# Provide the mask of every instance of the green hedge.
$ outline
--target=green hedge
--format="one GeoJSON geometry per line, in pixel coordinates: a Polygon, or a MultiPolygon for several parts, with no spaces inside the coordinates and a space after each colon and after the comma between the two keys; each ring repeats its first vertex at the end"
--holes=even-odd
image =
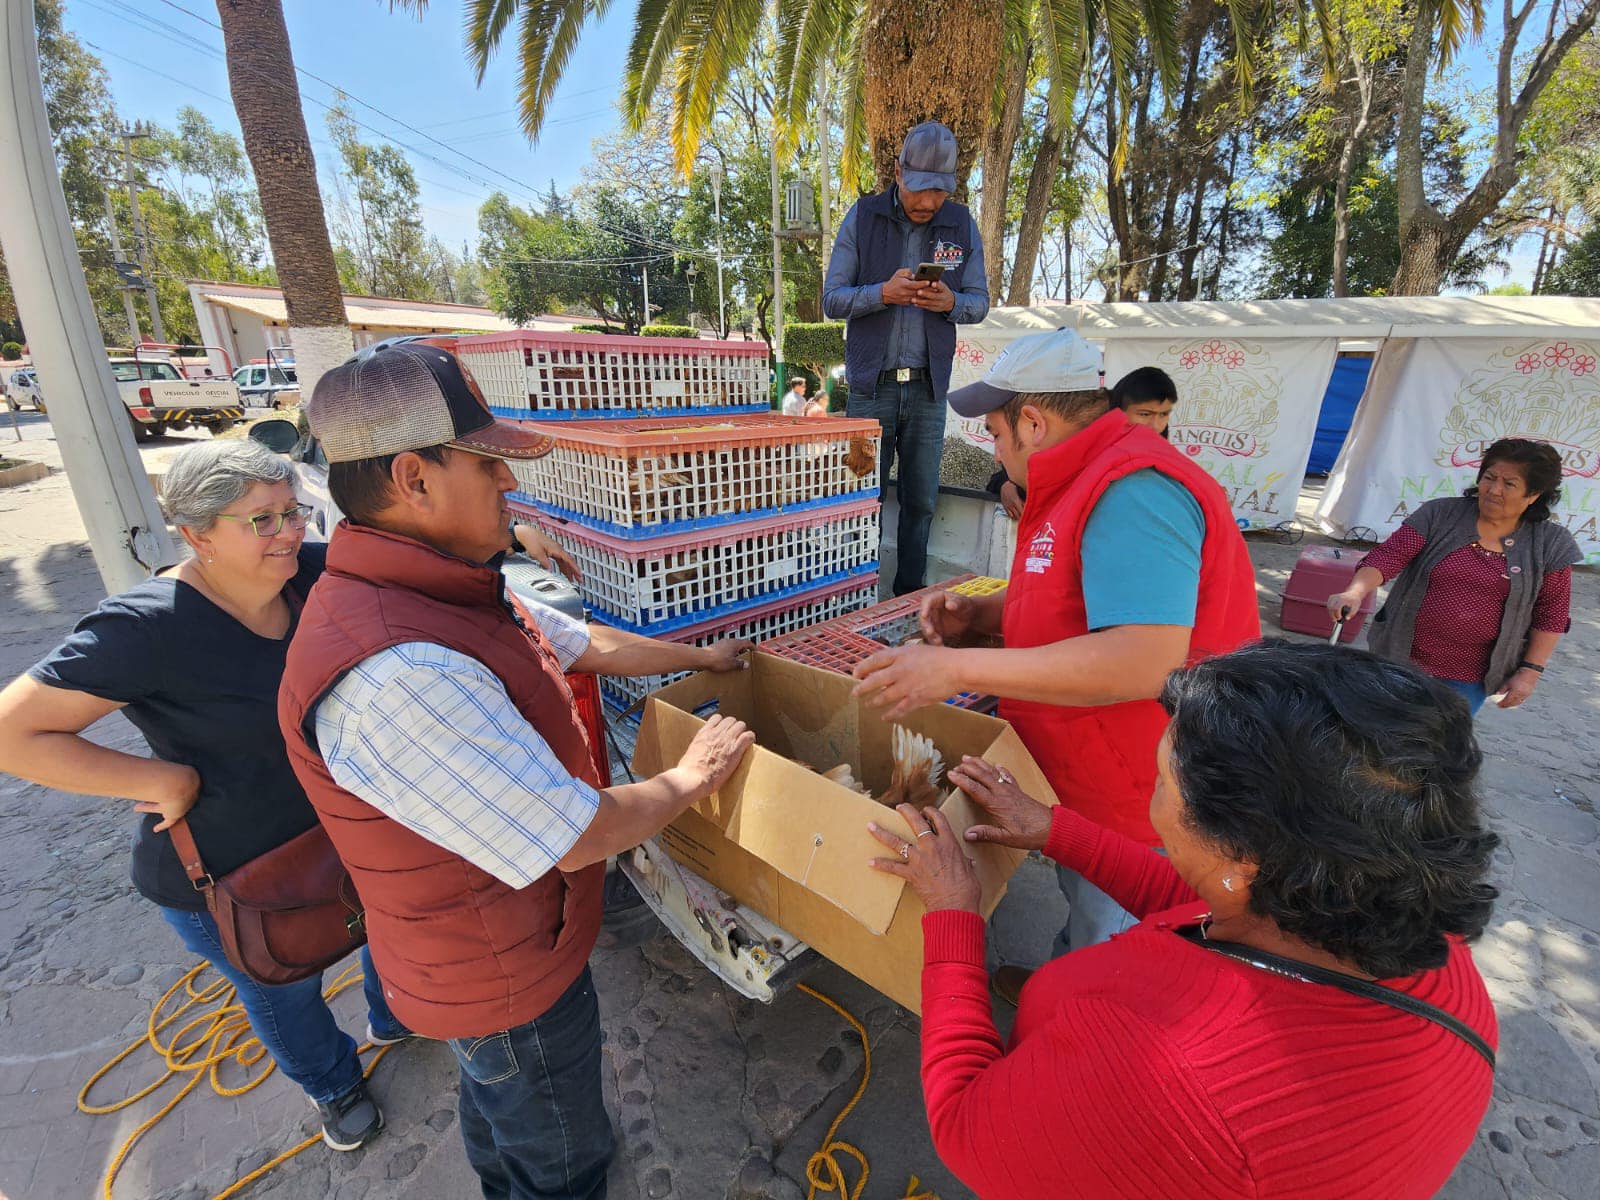
{"type": "Polygon", "coordinates": [[[845,360],[844,337],[845,324],[838,322],[786,324],[784,330],[784,354],[786,362],[805,366],[816,376],[825,377],[828,370],[845,360]]]}
{"type": "Polygon", "coordinates": [[[15,341],[6,341],[0,348],[0,357],[7,361],[16,361],[21,358],[23,347],[15,341]]]}
{"type": "Polygon", "coordinates": [[[572,327],[572,331],[578,333],[584,333],[618,335],[624,334],[625,330],[619,327],[596,324],[580,324],[572,327]]]}
{"type": "Polygon", "coordinates": [[[698,333],[693,327],[686,325],[665,324],[657,323],[642,327],[640,332],[643,336],[652,337],[683,338],[698,338],[698,333]]]}

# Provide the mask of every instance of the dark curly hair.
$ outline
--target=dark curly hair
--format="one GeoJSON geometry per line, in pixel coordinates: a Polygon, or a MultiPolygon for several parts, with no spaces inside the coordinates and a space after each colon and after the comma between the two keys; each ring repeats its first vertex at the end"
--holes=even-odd
{"type": "Polygon", "coordinates": [[[1380,979],[1409,975],[1445,963],[1448,934],[1476,940],[1489,921],[1497,891],[1486,879],[1498,838],[1481,823],[1474,782],[1482,760],[1467,707],[1459,694],[1411,667],[1356,650],[1271,639],[1171,674],[1161,700],[1171,714],[1173,764],[1189,827],[1230,856],[1256,865],[1249,910],[1380,979]]]}
{"type": "MultiPolygon", "coordinates": [[[[1492,466],[1498,463],[1509,463],[1520,467],[1529,493],[1537,493],[1538,497],[1524,513],[1523,520],[1531,523],[1548,520],[1561,497],[1562,463],[1558,452],[1549,444],[1538,440],[1519,438],[1503,438],[1491,444],[1485,452],[1478,473],[1478,480],[1492,466]]],[[[1479,490],[1476,483],[1464,490],[1464,495],[1475,499],[1479,490]]]]}

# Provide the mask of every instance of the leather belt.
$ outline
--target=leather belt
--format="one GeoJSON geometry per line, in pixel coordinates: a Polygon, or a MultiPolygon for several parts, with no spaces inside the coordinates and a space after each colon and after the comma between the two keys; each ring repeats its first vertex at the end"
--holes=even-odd
{"type": "Polygon", "coordinates": [[[926,368],[913,368],[901,367],[880,372],[879,382],[897,382],[902,383],[930,378],[926,368]]]}

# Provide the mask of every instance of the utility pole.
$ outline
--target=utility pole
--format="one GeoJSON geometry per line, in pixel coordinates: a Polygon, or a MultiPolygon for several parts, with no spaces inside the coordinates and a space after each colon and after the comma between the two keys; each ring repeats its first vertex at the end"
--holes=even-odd
{"type": "Polygon", "coordinates": [[[132,346],[137,347],[141,340],[140,325],[131,289],[121,277],[126,262],[110,191],[105,189],[104,194],[109,233],[113,254],[114,268],[119,275],[118,290],[123,304],[132,346]]]}
{"type": "Polygon", "coordinates": [[[723,263],[723,237],[720,201],[724,173],[722,164],[718,161],[711,164],[710,177],[713,193],[716,229],[716,251],[717,263],[719,316],[717,324],[719,339],[727,337],[723,263]]]}
{"type": "Polygon", "coordinates": [[[649,289],[648,262],[642,262],[644,317],[643,325],[649,325],[651,320],[650,308],[649,289]]]}
{"type": "Polygon", "coordinates": [[[49,398],[50,418],[101,578],[108,592],[120,592],[144,580],[155,569],[177,561],[166,526],[133,440],[129,415],[119,396],[95,319],[69,219],[54,154],[38,68],[38,49],[31,4],[23,0],[0,0],[0,64],[9,83],[0,90],[0,161],[8,165],[6,187],[0,187],[0,242],[40,379],[49,398]]]}
{"type": "Polygon", "coordinates": [[[144,280],[144,288],[150,313],[154,338],[159,344],[168,342],[159,308],[159,304],[148,252],[148,237],[143,223],[134,168],[133,141],[151,136],[150,127],[144,123],[123,128],[119,135],[123,143],[126,180],[137,251],[144,280]]]}
{"type": "Polygon", "coordinates": [[[830,135],[831,117],[830,105],[831,91],[831,81],[828,70],[829,64],[824,60],[819,76],[819,144],[821,199],[820,227],[822,276],[825,282],[830,262],[833,240],[831,222],[830,135]]]}

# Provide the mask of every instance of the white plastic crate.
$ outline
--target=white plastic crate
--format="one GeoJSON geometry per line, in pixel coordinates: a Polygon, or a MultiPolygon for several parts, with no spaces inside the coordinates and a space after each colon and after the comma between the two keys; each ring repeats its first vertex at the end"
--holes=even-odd
{"type": "MultiPolygon", "coordinates": [[[[727,638],[747,638],[759,642],[803,629],[866,607],[877,601],[878,585],[875,577],[864,580],[851,578],[762,605],[732,616],[688,626],[669,635],[669,640],[703,646],[727,638]]],[[[685,672],[637,677],[600,677],[603,697],[617,709],[626,710],[652,692],[690,673],[685,672]]]]}
{"type": "Polygon", "coordinates": [[[512,499],[564,519],[623,538],[645,538],[706,528],[711,525],[816,508],[877,495],[881,426],[876,420],[810,419],[769,414],[702,421],[694,418],[546,423],[540,426],[557,440],[555,450],[540,459],[508,463],[519,485],[512,499]]]}
{"type": "Polygon", "coordinates": [[[519,330],[506,333],[462,336],[456,353],[471,372],[496,415],[515,418],[562,419],[760,412],[770,408],[767,350],[765,343],[559,333],[519,330]]]}
{"type": "Polygon", "coordinates": [[[575,558],[583,572],[578,589],[599,620],[652,637],[839,580],[876,572],[879,531],[879,504],[871,498],[839,506],[641,541],[619,538],[574,524],[538,518],[540,525],[575,558]]]}

